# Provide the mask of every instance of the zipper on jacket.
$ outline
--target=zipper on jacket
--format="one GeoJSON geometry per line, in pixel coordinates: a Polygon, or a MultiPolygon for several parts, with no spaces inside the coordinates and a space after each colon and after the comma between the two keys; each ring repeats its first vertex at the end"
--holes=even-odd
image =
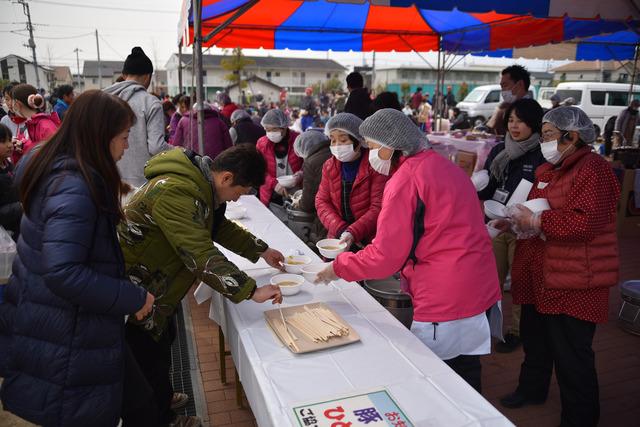
{"type": "Polygon", "coordinates": [[[433,327],[433,339],[435,342],[436,338],[436,333],[437,327],[439,324],[438,322],[434,322],[432,323],[433,327]]]}

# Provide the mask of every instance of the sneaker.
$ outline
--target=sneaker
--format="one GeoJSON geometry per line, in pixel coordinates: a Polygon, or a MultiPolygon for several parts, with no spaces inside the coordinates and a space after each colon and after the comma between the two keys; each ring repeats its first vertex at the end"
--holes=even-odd
{"type": "Polygon", "coordinates": [[[187,394],[183,393],[175,392],[173,395],[171,403],[171,409],[174,410],[182,408],[186,405],[189,400],[189,396],[187,394]]]}
{"type": "Polygon", "coordinates": [[[495,347],[495,350],[500,353],[510,353],[517,349],[521,344],[521,340],[519,336],[509,333],[504,336],[504,342],[498,342],[495,347]]]}
{"type": "Polygon", "coordinates": [[[181,415],[177,415],[174,421],[169,424],[169,427],[202,427],[202,423],[199,417],[181,415]]]}
{"type": "Polygon", "coordinates": [[[523,394],[518,391],[516,391],[500,399],[501,405],[507,408],[515,409],[520,408],[526,405],[531,404],[539,405],[544,403],[547,399],[530,399],[523,394]]]}

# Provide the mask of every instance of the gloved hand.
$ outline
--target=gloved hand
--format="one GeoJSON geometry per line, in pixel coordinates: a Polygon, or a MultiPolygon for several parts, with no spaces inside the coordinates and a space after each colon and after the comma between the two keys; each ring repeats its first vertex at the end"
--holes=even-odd
{"type": "Polygon", "coordinates": [[[535,213],[528,208],[520,204],[509,208],[509,215],[513,222],[515,230],[519,239],[524,239],[536,236],[541,233],[541,219],[540,221],[541,212],[535,213]]]}
{"type": "Polygon", "coordinates": [[[281,185],[278,183],[277,183],[273,191],[282,196],[284,196],[288,193],[287,192],[286,188],[281,185]]]}
{"type": "Polygon", "coordinates": [[[304,171],[300,170],[292,175],[296,178],[296,186],[300,185],[303,179],[303,172],[304,171]]]}
{"type": "Polygon", "coordinates": [[[353,243],[354,239],[353,235],[350,232],[346,231],[340,235],[340,243],[346,243],[346,250],[350,250],[349,249],[353,243]]]}
{"type": "Polygon", "coordinates": [[[483,169],[472,174],[471,179],[472,182],[477,191],[480,191],[487,187],[490,181],[490,178],[487,170],[483,169]]]}

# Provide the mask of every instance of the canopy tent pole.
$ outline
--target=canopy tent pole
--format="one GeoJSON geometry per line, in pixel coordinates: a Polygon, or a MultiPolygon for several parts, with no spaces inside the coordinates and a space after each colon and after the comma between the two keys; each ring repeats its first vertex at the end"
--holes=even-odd
{"type": "Polygon", "coordinates": [[[198,137],[198,150],[200,155],[204,155],[204,120],[203,113],[204,107],[203,103],[204,99],[203,74],[202,53],[202,0],[193,0],[194,14],[194,34],[193,49],[194,69],[196,72],[196,106],[198,137]]]}
{"type": "Polygon", "coordinates": [[[182,95],[183,91],[183,77],[182,70],[183,72],[182,57],[182,44],[181,42],[178,46],[178,78],[179,90],[179,94],[182,95]]]}
{"type": "Polygon", "coordinates": [[[637,43],[635,47],[635,52],[632,72],[631,76],[631,80],[629,88],[628,97],[628,104],[630,104],[632,99],[633,94],[633,90],[636,77],[637,69],[638,58],[640,47],[637,43]]]}

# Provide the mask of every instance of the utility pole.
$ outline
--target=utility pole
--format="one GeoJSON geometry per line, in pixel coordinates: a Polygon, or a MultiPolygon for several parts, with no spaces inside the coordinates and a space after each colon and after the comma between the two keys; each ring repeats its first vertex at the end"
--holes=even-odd
{"type": "Polygon", "coordinates": [[[33,32],[33,26],[31,20],[30,11],[28,3],[24,0],[17,0],[17,2],[23,6],[23,10],[27,18],[27,28],[29,32],[29,40],[27,45],[32,51],[33,63],[35,71],[37,86],[38,89],[40,89],[41,83],[40,84],[39,68],[37,63],[36,50],[36,46],[34,41],[33,32]]]}
{"type": "MultiPolygon", "coordinates": [[[[95,34],[97,49],[98,70],[98,77],[99,89],[102,89],[102,77],[101,60],[100,55],[99,40],[98,31],[96,28],[95,33],[95,34]]],[[[79,60],[78,63],[79,64],[79,60]]],[[[78,66],[79,69],[79,65],[78,66]]]]}
{"type": "Polygon", "coordinates": [[[81,91],[80,73],[79,62],[79,53],[80,49],[76,47],[77,48],[73,51],[76,53],[77,67],[77,80],[78,90],[81,91]]]}

